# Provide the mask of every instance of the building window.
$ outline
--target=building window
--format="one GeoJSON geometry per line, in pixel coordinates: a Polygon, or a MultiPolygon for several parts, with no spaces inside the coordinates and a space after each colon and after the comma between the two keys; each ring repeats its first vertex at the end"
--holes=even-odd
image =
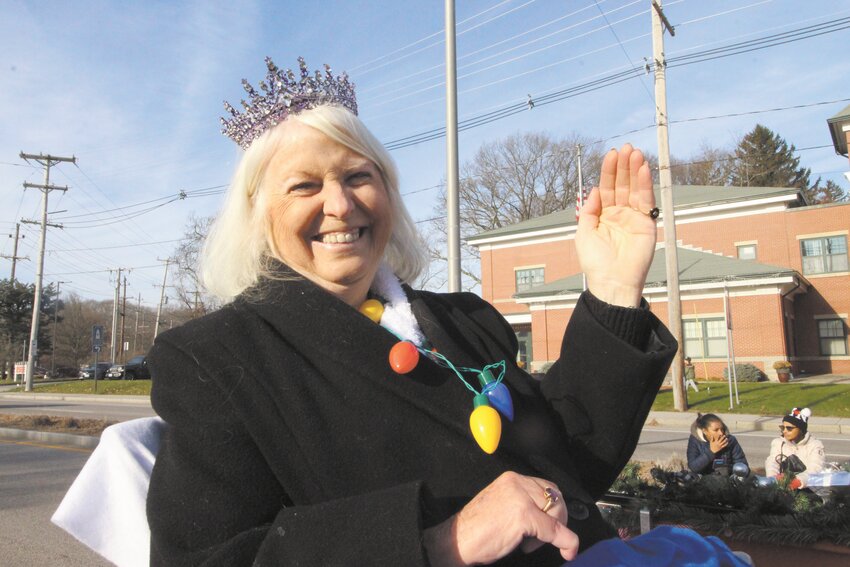
{"type": "Polygon", "coordinates": [[[818,274],[848,271],[847,236],[841,236],[821,237],[801,240],[801,249],[803,274],[818,274]]]}
{"type": "Polygon", "coordinates": [[[832,355],[847,355],[848,352],[845,325],[842,319],[838,318],[834,319],[821,319],[817,321],[821,355],[829,356],[832,355]]]}
{"type": "Polygon", "coordinates": [[[741,245],[737,246],[737,255],[738,259],[745,260],[756,260],[756,244],[748,244],[746,245],[741,245]]]}
{"type": "Polygon", "coordinates": [[[516,279],[516,291],[519,292],[525,291],[534,286],[544,283],[544,268],[540,267],[541,268],[518,269],[515,273],[516,279]]]}
{"type": "Polygon", "coordinates": [[[723,317],[713,319],[689,320],[683,321],[684,347],[685,356],[698,359],[703,358],[722,358],[727,356],[726,326],[723,317]]]}

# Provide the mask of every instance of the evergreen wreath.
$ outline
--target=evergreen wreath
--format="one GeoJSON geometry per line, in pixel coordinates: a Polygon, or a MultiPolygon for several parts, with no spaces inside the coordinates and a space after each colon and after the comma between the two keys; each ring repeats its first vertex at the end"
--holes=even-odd
{"type": "Polygon", "coordinates": [[[684,525],[704,534],[752,542],[806,546],[822,541],[850,547],[850,487],[795,491],[788,488],[791,478],[773,485],[759,486],[754,480],[714,475],[696,475],[688,471],[673,471],[653,467],[650,481],[641,475],[642,465],[633,462],[628,464],[602,501],[621,505],[603,508],[605,517],[621,534],[636,535],[640,532],[640,509],[650,509],[654,525],[663,524],[684,525]]]}

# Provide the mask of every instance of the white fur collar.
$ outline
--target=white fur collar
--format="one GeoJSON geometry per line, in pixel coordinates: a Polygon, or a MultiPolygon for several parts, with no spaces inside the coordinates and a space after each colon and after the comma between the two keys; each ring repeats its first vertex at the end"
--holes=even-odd
{"type": "Polygon", "coordinates": [[[382,263],[372,283],[371,291],[386,300],[382,317],[379,324],[401,338],[412,342],[418,346],[423,347],[426,341],[424,336],[412,311],[410,304],[398,278],[386,263],[382,263]]]}

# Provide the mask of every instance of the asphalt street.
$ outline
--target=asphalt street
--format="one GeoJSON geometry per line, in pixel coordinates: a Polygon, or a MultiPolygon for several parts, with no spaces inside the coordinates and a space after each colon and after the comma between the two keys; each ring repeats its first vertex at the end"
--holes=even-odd
{"type": "Polygon", "coordinates": [[[33,443],[13,442],[0,439],[0,564],[11,566],[105,567],[111,564],[78,542],[65,532],[51,523],[50,518],[90,454],[90,450],[33,443]]]}

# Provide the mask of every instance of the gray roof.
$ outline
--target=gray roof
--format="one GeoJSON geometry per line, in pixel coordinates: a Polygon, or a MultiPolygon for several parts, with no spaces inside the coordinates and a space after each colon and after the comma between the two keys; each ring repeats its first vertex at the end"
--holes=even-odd
{"type": "MultiPolygon", "coordinates": [[[[680,285],[703,282],[729,280],[739,280],[795,275],[796,271],[790,268],[765,264],[750,260],[742,260],[678,246],[677,251],[680,281],[680,285]]],[[[515,298],[529,299],[536,297],[575,293],[580,293],[583,289],[583,274],[579,273],[552,282],[536,286],[528,290],[514,295],[515,298]]],[[[655,253],[646,280],[646,287],[660,287],[666,285],[666,260],[664,248],[658,248],[655,253]]]]}
{"type": "Polygon", "coordinates": [[[849,105],[827,120],[830,130],[834,147],[837,153],[847,156],[848,152],[847,141],[841,130],[841,124],[850,123],[850,105],[849,105]]]}
{"type": "MultiPolygon", "coordinates": [[[[796,188],[768,187],[699,186],[693,185],[674,185],[672,193],[676,211],[700,207],[748,200],[773,196],[790,195],[796,195],[800,191],[796,188]]],[[[507,226],[482,232],[468,239],[471,243],[483,237],[503,236],[550,228],[563,227],[577,224],[573,207],[507,226]]],[[[660,188],[656,185],[654,189],[657,204],[661,202],[660,188]]]]}

